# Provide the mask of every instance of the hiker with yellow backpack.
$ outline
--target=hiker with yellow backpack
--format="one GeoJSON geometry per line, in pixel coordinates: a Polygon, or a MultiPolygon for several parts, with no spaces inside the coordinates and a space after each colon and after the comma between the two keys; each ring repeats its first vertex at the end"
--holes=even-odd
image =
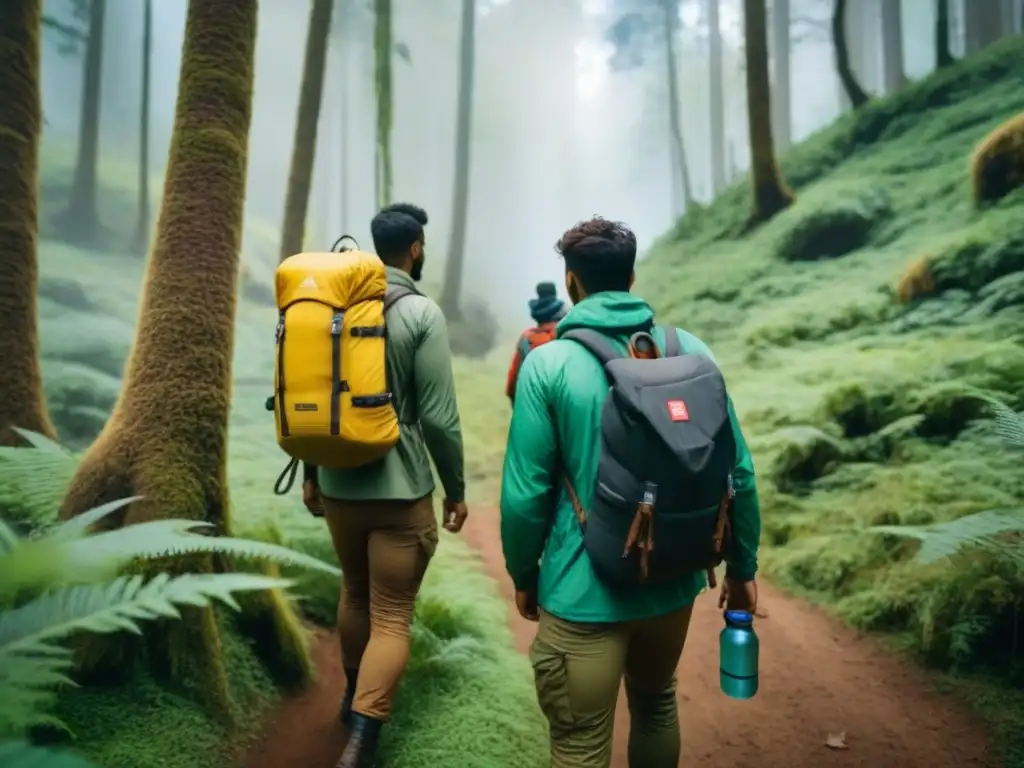
{"type": "Polygon", "coordinates": [[[393,698],[408,659],[413,606],[423,577],[439,539],[432,498],[435,486],[430,464],[432,457],[444,489],[444,528],[458,533],[466,520],[463,445],[446,323],[438,305],[415,289],[423,271],[426,212],[411,204],[393,204],[380,211],[370,223],[376,256],[356,250],[298,254],[283,261],[277,271],[278,325],[274,409],[279,445],[293,458],[292,471],[303,461],[303,500],[312,513],[325,516],[344,577],[338,613],[338,629],[347,685],[339,715],[351,735],[336,768],[368,768],[373,761],[381,726],[389,720],[393,698]]]}

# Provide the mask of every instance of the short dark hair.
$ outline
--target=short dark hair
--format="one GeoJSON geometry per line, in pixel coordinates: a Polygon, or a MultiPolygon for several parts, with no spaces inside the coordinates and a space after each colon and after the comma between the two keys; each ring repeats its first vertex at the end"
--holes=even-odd
{"type": "Polygon", "coordinates": [[[628,291],[635,266],[637,247],[636,236],[625,224],[596,216],[588,220],[580,222],[565,232],[556,244],[555,249],[565,260],[566,270],[574,273],[587,293],[596,293],[604,291],[628,291]]]}
{"type": "Polygon", "coordinates": [[[424,235],[424,228],[428,222],[428,216],[424,209],[410,203],[395,203],[385,207],[372,218],[371,225],[371,233],[376,253],[384,263],[397,266],[406,258],[412,245],[418,241],[422,242],[424,235]]]}

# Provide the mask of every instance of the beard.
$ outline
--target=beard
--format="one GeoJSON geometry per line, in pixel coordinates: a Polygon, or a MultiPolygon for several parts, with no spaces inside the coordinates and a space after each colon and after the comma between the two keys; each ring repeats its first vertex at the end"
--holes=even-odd
{"type": "Polygon", "coordinates": [[[425,257],[424,253],[419,260],[414,261],[410,273],[411,279],[415,282],[421,281],[425,257]]]}

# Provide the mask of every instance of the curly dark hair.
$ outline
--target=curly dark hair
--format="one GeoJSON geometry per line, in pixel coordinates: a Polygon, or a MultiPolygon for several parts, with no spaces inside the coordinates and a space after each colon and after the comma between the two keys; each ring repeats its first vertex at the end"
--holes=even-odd
{"type": "Polygon", "coordinates": [[[623,223],[595,216],[589,220],[581,221],[565,232],[555,245],[555,249],[565,260],[566,271],[574,274],[584,290],[589,294],[605,291],[629,291],[636,261],[637,243],[635,234],[623,223]]]}

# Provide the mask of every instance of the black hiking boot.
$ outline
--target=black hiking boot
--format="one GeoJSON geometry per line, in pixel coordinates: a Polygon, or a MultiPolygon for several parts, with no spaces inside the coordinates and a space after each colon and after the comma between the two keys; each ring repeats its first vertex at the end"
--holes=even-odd
{"type": "Polygon", "coordinates": [[[352,706],[354,698],[359,670],[355,669],[346,669],[345,672],[347,683],[346,690],[341,703],[339,713],[339,718],[342,724],[349,725],[352,712],[352,706]]]}
{"type": "Polygon", "coordinates": [[[334,768],[372,768],[377,749],[378,739],[382,725],[382,721],[367,717],[353,711],[350,716],[349,737],[346,748],[334,768]]]}

